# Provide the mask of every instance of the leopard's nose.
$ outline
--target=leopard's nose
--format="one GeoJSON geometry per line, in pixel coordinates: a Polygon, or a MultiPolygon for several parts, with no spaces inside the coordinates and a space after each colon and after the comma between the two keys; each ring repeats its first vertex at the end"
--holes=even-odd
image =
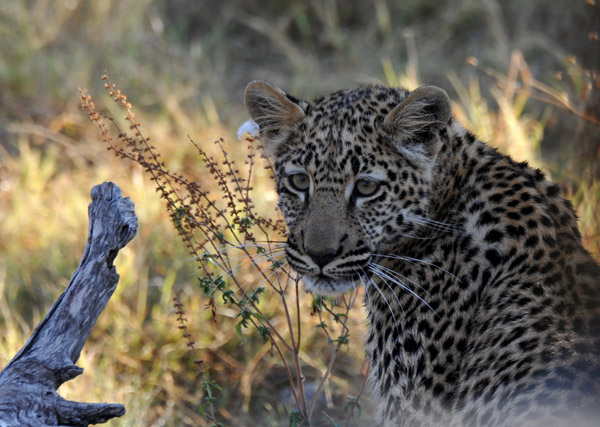
{"type": "Polygon", "coordinates": [[[307,250],[307,254],[321,269],[335,259],[342,251],[342,246],[337,249],[332,248],[317,252],[312,252],[314,251],[307,250]]]}

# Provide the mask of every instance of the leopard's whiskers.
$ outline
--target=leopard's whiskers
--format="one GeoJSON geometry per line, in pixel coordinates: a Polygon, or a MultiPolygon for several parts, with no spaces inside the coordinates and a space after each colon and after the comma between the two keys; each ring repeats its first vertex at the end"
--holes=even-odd
{"type": "Polygon", "coordinates": [[[440,237],[440,235],[431,236],[427,237],[410,235],[405,233],[398,232],[398,235],[411,239],[422,240],[432,240],[440,237]]]}
{"type": "Polygon", "coordinates": [[[446,232],[457,233],[462,233],[464,232],[461,225],[455,224],[451,224],[438,221],[419,215],[409,213],[404,215],[406,219],[410,221],[431,229],[433,230],[446,232]]]}
{"type": "Polygon", "coordinates": [[[384,267],[378,264],[372,262],[368,264],[369,270],[374,274],[378,276],[383,279],[386,279],[399,286],[404,290],[408,292],[415,297],[429,308],[435,315],[439,317],[438,313],[431,307],[431,305],[420,296],[400,279],[395,272],[384,267]]]}
{"type": "MultiPolygon", "coordinates": [[[[391,292],[403,313],[405,313],[402,304],[399,299],[396,293],[392,288],[388,282],[387,280],[380,276],[379,276],[382,281],[390,291],[391,292]]],[[[371,281],[373,281],[373,279],[371,278],[367,278],[371,281]]],[[[361,269],[363,272],[363,274],[365,274],[363,269],[361,267],[361,269]]]]}
{"type": "Polygon", "coordinates": [[[427,296],[431,298],[431,294],[424,288],[421,286],[415,281],[409,278],[390,268],[382,265],[381,264],[373,263],[378,269],[380,269],[393,277],[398,278],[398,280],[402,280],[410,283],[419,289],[425,292],[427,296]]]}
{"type": "Polygon", "coordinates": [[[362,276],[359,276],[363,285],[365,288],[366,293],[368,293],[369,286],[372,286],[380,295],[386,304],[389,310],[394,323],[395,327],[398,328],[398,322],[393,310],[392,307],[382,291],[374,280],[369,277],[365,276],[367,278],[367,282],[362,281],[362,276]]]}
{"type": "Polygon", "coordinates": [[[459,282],[461,282],[461,280],[453,274],[447,270],[442,267],[437,265],[434,263],[420,259],[412,257],[405,256],[392,254],[386,254],[372,253],[374,257],[394,259],[404,261],[414,265],[418,263],[424,264],[431,267],[439,270],[447,274],[459,282]]]}

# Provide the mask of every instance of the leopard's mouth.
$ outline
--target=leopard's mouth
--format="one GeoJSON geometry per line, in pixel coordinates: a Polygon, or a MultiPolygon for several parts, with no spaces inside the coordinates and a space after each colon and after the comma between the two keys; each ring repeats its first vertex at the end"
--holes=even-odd
{"type": "Polygon", "coordinates": [[[294,271],[301,275],[305,284],[307,290],[322,295],[337,295],[345,293],[356,288],[369,276],[368,269],[368,262],[371,256],[369,252],[356,250],[351,252],[344,258],[340,258],[338,254],[325,265],[320,265],[303,252],[288,244],[286,247],[286,255],[288,263],[294,271]]]}
{"type": "Polygon", "coordinates": [[[358,275],[340,278],[335,278],[327,276],[323,274],[319,274],[317,275],[304,275],[303,280],[307,290],[320,295],[337,295],[345,293],[353,289],[356,289],[359,279],[358,275]]]}

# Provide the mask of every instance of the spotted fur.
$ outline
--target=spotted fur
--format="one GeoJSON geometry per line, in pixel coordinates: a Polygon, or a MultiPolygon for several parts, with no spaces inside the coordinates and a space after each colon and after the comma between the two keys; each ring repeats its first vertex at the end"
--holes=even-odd
{"type": "Polygon", "coordinates": [[[376,86],[339,91],[308,103],[293,98],[263,82],[252,82],[246,90],[246,103],[253,119],[258,123],[265,149],[274,161],[280,206],[290,230],[286,253],[290,265],[303,276],[308,290],[324,294],[337,294],[364,284],[369,326],[366,346],[372,365],[372,389],[377,401],[377,424],[412,426],[497,426],[600,425],[600,267],[582,246],[572,205],[561,197],[559,188],[525,163],[518,163],[478,140],[452,119],[449,99],[443,90],[428,86],[412,91],[376,86]]]}

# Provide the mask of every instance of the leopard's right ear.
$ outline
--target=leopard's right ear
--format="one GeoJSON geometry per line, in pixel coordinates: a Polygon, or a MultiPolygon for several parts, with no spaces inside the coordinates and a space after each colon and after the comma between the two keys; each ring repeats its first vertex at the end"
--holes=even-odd
{"type": "Polygon", "coordinates": [[[306,104],[287,95],[282,91],[263,81],[252,81],[247,86],[245,92],[245,104],[252,118],[259,126],[261,138],[264,146],[265,154],[270,155],[274,154],[279,144],[285,139],[296,124],[304,117],[306,104]]]}

